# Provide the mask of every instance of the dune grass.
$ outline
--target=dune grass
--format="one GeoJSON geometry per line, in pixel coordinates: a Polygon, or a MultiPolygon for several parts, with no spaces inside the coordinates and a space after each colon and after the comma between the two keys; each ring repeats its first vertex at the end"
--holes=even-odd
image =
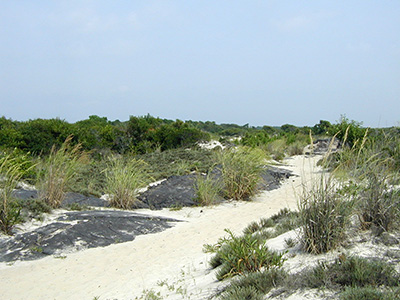
{"type": "Polygon", "coordinates": [[[110,205],[116,208],[127,209],[131,209],[135,207],[139,204],[139,200],[137,198],[139,189],[144,187],[152,180],[146,171],[146,165],[144,161],[133,158],[124,159],[123,157],[116,156],[112,156],[109,160],[107,169],[105,170],[106,182],[106,191],[110,196],[110,205]]]}
{"type": "Polygon", "coordinates": [[[81,144],[72,145],[72,136],[69,136],[58,150],[54,145],[48,157],[44,158],[39,165],[38,181],[37,185],[39,189],[39,198],[43,200],[52,208],[56,208],[60,207],[65,197],[65,192],[73,180],[76,174],[76,170],[79,165],[87,162],[87,154],[81,151],[81,144]]]}
{"type": "Polygon", "coordinates": [[[210,172],[206,175],[200,174],[197,175],[194,185],[194,188],[196,196],[195,201],[199,203],[199,205],[204,206],[211,205],[215,204],[220,195],[222,191],[222,186],[220,180],[216,178],[217,177],[210,172]]]}
{"type": "Polygon", "coordinates": [[[223,151],[219,157],[219,161],[221,165],[222,177],[224,186],[225,196],[230,199],[241,200],[248,200],[253,195],[254,195],[257,189],[257,185],[261,180],[261,174],[266,163],[266,154],[261,149],[245,147],[239,147],[239,148],[223,151]]]}
{"type": "Polygon", "coordinates": [[[0,231],[6,234],[10,234],[15,224],[17,224],[20,220],[20,208],[14,205],[12,193],[23,174],[21,171],[21,164],[10,158],[10,155],[6,155],[0,159],[0,195],[1,199],[0,204],[0,231]]]}
{"type": "Polygon", "coordinates": [[[336,248],[343,242],[349,219],[352,213],[353,201],[347,199],[337,192],[337,187],[330,175],[325,175],[315,181],[309,190],[304,190],[299,202],[299,214],[302,233],[301,241],[302,241],[305,251],[316,254],[324,253],[336,248]]]}

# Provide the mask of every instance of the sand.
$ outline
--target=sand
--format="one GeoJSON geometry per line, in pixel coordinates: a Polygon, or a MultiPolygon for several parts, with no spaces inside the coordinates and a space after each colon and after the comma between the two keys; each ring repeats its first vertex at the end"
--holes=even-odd
{"type": "Polygon", "coordinates": [[[160,211],[138,210],[139,213],[150,215],[165,216],[182,220],[169,229],[159,233],[140,236],[133,241],[101,248],[89,249],[56,257],[49,257],[34,261],[19,261],[12,264],[0,264],[0,299],[96,299],[134,299],[143,295],[144,289],[162,293],[164,299],[206,299],[218,285],[213,272],[209,268],[207,262],[211,255],[202,252],[204,244],[217,242],[218,238],[227,235],[223,230],[227,228],[238,234],[251,222],[276,213],[284,207],[296,210],[298,198],[297,193],[301,192],[301,186],[312,179],[319,170],[315,165],[321,156],[308,157],[296,156],[285,160],[284,168],[291,170],[297,175],[286,180],[279,189],[260,193],[250,202],[241,202],[233,201],[219,206],[199,208],[184,208],[179,211],[171,211],[167,209],[160,211]]]}

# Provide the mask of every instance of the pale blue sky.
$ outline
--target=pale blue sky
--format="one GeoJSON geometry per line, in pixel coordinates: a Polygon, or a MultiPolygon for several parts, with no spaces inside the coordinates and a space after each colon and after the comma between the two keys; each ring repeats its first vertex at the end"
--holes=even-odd
{"type": "Polygon", "coordinates": [[[76,0],[0,0],[0,115],[17,120],[58,117],[71,122],[84,119],[93,114],[126,121],[130,115],[150,115],[171,119],[214,121],[218,123],[230,123],[258,125],[314,125],[322,119],[334,122],[343,114],[370,127],[400,125],[400,0],[292,1],[234,1],[183,0],[179,1],[76,0]]]}

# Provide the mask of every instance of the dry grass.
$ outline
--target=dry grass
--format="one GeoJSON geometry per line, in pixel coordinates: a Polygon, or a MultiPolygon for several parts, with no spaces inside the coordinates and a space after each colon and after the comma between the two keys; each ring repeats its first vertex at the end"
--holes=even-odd
{"type": "Polygon", "coordinates": [[[40,165],[38,180],[39,198],[44,200],[49,205],[53,208],[57,208],[60,207],[65,197],[66,190],[71,183],[75,175],[76,168],[81,164],[87,162],[87,155],[81,151],[81,145],[79,144],[74,146],[71,144],[72,140],[72,135],[65,140],[60,149],[56,149],[56,147],[52,147],[50,154],[47,158],[43,159],[40,165]]]}

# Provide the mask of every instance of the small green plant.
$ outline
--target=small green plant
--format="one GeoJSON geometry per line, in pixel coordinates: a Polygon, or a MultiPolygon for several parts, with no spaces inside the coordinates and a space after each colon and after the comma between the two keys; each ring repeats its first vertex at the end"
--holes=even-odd
{"type": "Polygon", "coordinates": [[[31,252],[41,253],[43,252],[43,248],[38,246],[34,246],[30,248],[31,252]]]}
{"type": "Polygon", "coordinates": [[[173,205],[168,209],[171,211],[178,211],[182,210],[183,206],[179,204],[175,204],[173,205]]]}
{"type": "Polygon", "coordinates": [[[73,211],[78,211],[89,210],[90,208],[85,205],[82,205],[78,203],[71,203],[66,206],[66,209],[73,211]]]}
{"type": "Polygon", "coordinates": [[[254,195],[257,189],[257,185],[261,180],[261,174],[266,163],[266,155],[261,149],[244,147],[240,147],[238,148],[224,151],[220,156],[220,161],[222,168],[222,178],[224,186],[224,190],[227,198],[238,200],[247,200],[253,195],[254,195]]]}
{"type": "Polygon", "coordinates": [[[114,207],[124,209],[132,209],[140,202],[137,198],[139,189],[145,187],[150,182],[150,178],[145,169],[145,163],[141,160],[134,159],[134,158],[125,160],[121,157],[112,156],[109,161],[108,167],[105,171],[106,177],[106,190],[111,196],[110,204],[114,207]]]}
{"type": "Polygon", "coordinates": [[[81,145],[79,144],[72,147],[72,135],[65,140],[60,149],[57,150],[55,146],[53,146],[48,157],[42,160],[39,171],[39,179],[38,183],[39,191],[39,198],[44,200],[47,204],[53,208],[57,208],[60,207],[65,197],[66,190],[73,180],[76,168],[81,164],[86,162],[87,155],[81,151],[81,145]]]}
{"type": "Polygon", "coordinates": [[[344,240],[346,227],[348,223],[352,210],[353,202],[345,198],[336,192],[337,187],[333,184],[331,176],[325,175],[315,182],[309,190],[304,190],[303,194],[300,199],[299,206],[300,223],[302,230],[302,236],[301,240],[306,251],[311,253],[318,254],[327,252],[337,247],[344,240]]]}
{"type": "Polygon", "coordinates": [[[262,218],[258,221],[259,222],[255,221],[249,224],[243,231],[244,234],[252,234],[254,233],[266,239],[272,238],[291,230],[295,229],[299,227],[299,216],[298,212],[292,211],[286,208],[280,210],[277,214],[273,215],[269,218],[262,218]]]}
{"type": "Polygon", "coordinates": [[[162,300],[162,298],[160,292],[156,292],[152,289],[150,290],[145,290],[142,292],[142,296],[140,298],[136,297],[135,300],[162,300]]]}
{"type": "Polygon", "coordinates": [[[283,258],[283,253],[279,253],[269,250],[264,241],[253,235],[246,235],[238,237],[234,235],[230,230],[224,230],[228,233],[228,237],[221,239],[215,246],[205,246],[206,251],[216,253],[210,262],[211,266],[214,268],[218,266],[221,266],[216,275],[218,280],[222,280],[225,278],[250,272],[257,272],[264,268],[268,269],[281,267],[284,261],[283,258]]]}
{"type": "Polygon", "coordinates": [[[194,186],[196,196],[195,200],[202,206],[213,205],[216,201],[218,197],[222,190],[220,182],[210,173],[206,175],[198,174],[194,186]]]}

